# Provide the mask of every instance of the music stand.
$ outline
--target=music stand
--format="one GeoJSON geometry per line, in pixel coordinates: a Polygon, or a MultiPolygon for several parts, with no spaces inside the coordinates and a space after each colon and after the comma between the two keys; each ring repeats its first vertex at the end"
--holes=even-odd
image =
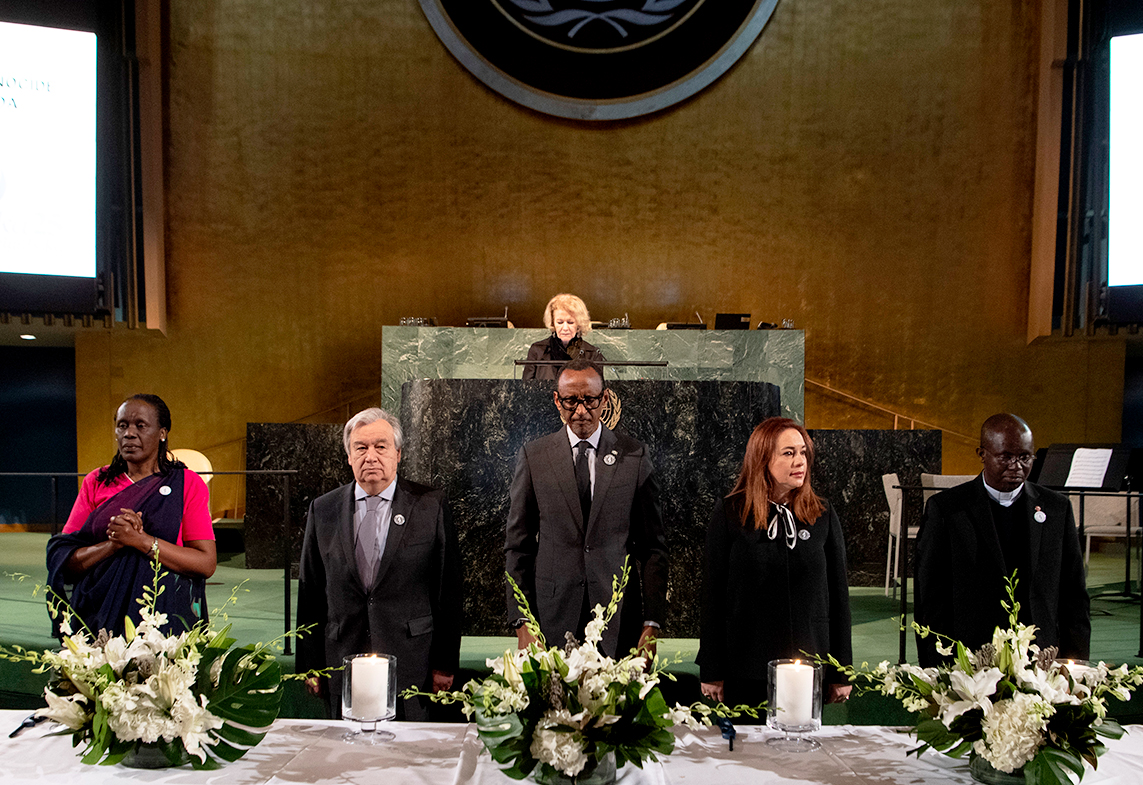
{"type": "MultiPolygon", "coordinates": [[[[1073,495],[1077,491],[1080,498],[1079,535],[1081,542],[1085,536],[1084,507],[1085,491],[1095,495],[1116,495],[1124,490],[1130,491],[1128,469],[1132,448],[1120,444],[1052,444],[1044,454],[1037,480],[1039,484],[1073,495]]],[[[1131,517],[1130,496],[1127,498],[1125,580],[1122,592],[1112,592],[1096,596],[1118,596],[1132,601],[1140,596],[1131,592],[1131,517]]]]}

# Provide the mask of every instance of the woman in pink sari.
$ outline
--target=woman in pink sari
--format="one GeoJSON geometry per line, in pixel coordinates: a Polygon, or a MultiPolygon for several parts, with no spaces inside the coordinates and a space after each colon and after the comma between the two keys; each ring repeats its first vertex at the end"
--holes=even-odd
{"type": "Polygon", "coordinates": [[[48,584],[63,599],[94,635],[103,629],[114,635],[123,633],[126,616],[139,623],[139,600],[154,578],[156,561],[160,564],[162,592],[157,595],[157,610],[168,615],[167,631],[179,632],[206,618],[205,582],[215,571],[217,560],[206,485],[199,476],[168,454],[167,437],[172,425],[169,409],[159,396],[138,393],[125,401],[117,410],[115,428],[117,452],[110,464],[87,475],[63,532],[50,540],[47,548],[48,584]]]}

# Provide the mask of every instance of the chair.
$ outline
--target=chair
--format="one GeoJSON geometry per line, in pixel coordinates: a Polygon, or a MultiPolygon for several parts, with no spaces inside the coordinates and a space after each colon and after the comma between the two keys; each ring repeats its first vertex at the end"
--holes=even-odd
{"type": "Polygon", "coordinates": [[[177,459],[183,462],[190,469],[201,476],[205,483],[209,484],[212,478],[212,465],[209,459],[203,453],[190,449],[181,448],[171,450],[172,455],[177,459]]]}
{"type": "Polygon", "coordinates": [[[931,497],[941,490],[953,487],[975,479],[977,475],[954,475],[921,473],[921,484],[925,489],[923,492],[923,500],[926,505],[931,497]]]}
{"type": "MultiPolygon", "coordinates": [[[[900,556],[900,542],[903,514],[902,490],[897,487],[901,484],[896,473],[882,475],[884,491],[889,508],[889,532],[887,552],[885,595],[890,596],[890,575],[892,575],[893,596],[895,597],[898,578],[898,567],[900,556]]],[[[906,528],[906,537],[913,540],[917,534],[918,527],[910,526],[906,528]]]]}
{"type": "MultiPolygon", "coordinates": [[[[1086,496],[1084,502],[1085,566],[1089,559],[1092,536],[1107,537],[1125,537],[1127,533],[1126,520],[1128,502],[1123,498],[1108,496],[1086,496]]],[[[1139,499],[1135,497],[1130,499],[1131,529],[1132,536],[1137,536],[1141,530],[1141,522],[1139,518],[1139,499]]],[[[1078,494],[1069,496],[1077,526],[1080,520],[1080,498],[1078,494]]]]}

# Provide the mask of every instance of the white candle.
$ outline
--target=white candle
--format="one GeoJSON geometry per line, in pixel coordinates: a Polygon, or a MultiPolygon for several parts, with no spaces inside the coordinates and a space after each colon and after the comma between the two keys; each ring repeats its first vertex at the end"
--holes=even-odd
{"type": "Polygon", "coordinates": [[[379,656],[355,657],[352,662],[351,679],[352,716],[361,720],[379,719],[386,716],[388,689],[388,658],[379,656]]]}
{"type": "Polygon", "coordinates": [[[1073,680],[1077,682],[1085,682],[1085,676],[1096,671],[1097,669],[1082,663],[1068,660],[1066,666],[1073,680]]]}
{"type": "Polygon", "coordinates": [[[800,726],[809,724],[813,718],[814,668],[810,665],[796,661],[792,663],[781,663],[776,666],[775,680],[776,719],[781,725],[792,726],[800,726]]]}

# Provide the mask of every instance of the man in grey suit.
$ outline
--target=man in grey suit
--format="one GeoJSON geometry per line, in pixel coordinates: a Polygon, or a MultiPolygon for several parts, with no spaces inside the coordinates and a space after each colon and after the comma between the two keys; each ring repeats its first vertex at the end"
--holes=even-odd
{"type": "MultiPolygon", "coordinates": [[[[594,605],[608,605],[612,591],[612,577],[621,571],[625,557],[631,556],[631,578],[619,610],[600,643],[605,654],[622,655],[636,645],[650,653],[667,612],[668,556],[654,470],[646,446],[625,435],[616,434],[599,422],[608,394],[600,367],[581,358],[565,364],[558,375],[554,403],[567,425],[559,431],[526,444],[519,453],[510,492],[510,507],[505,544],[507,571],[519,585],[537,617],[548,645],[562,646],[569,631],[580,641],[594,605]]],[[[533,641],[510,590],[507,610],[521,648],[533,641]]]]}
{"type": "MultiPolygon", "coordinates": [[[[1043,649],[1057,645],[1060,658],[1087,659],[1090,648],[1090,614],[1082,554],[1071,504],[1065,496],[1027,480],[1036,453],[1032,433],[1026,422],[1011,413],[990,416],[982,426],[978,452],[983,468],[981,475],[971,481],[936,494],[928,502],[918,536],[915,565],[916,621],[975,650],[991,640],[996,626],[1007,626],[1007,614],[999,604],[1006,596],[1004,579],[1016,571],[1020,622],[1037,626],[1036,643],[1043,649]]],[[[918,656],[922,667],[933,667],[941,661],[932,636],[918,638],[918,656]]]]}
{"type": "MultiPolygon", "coordinates": [[[[396,656],[397,692],[411,686],[435,692],[450,689],[459,660],[461,597],[457,539],[443,492],[397,477],[404,437],[398,419],[379,408],[358,412],[344,427],[343,442],[356,480],[314,500],[309,508],[300,565],[297,624],[317,626],[298,641],[296,662],[298,671],[340,666],[345,655],[374,652],[396,656]]],[[[311,679],[306,684],[312,694],[328,696],[331,716],[341,718],[342,673],[338,670],[327,679],[311,679]]],[[[429,718],[425,700],[415,698],[397,702],[397,719],[420,720],[429,718]]]]}

